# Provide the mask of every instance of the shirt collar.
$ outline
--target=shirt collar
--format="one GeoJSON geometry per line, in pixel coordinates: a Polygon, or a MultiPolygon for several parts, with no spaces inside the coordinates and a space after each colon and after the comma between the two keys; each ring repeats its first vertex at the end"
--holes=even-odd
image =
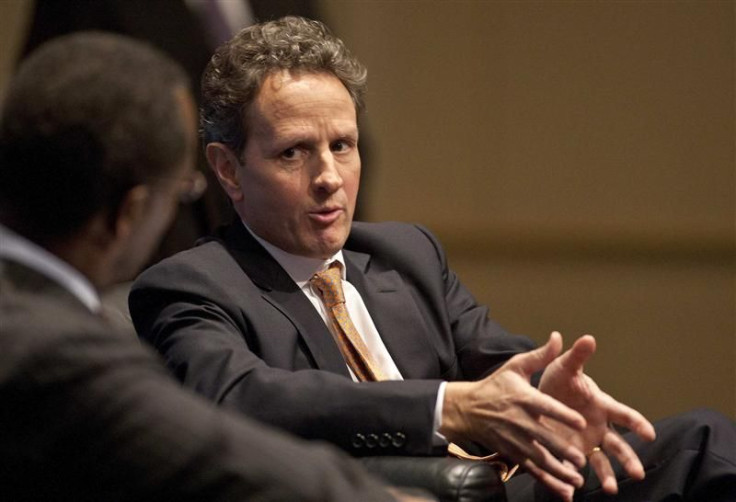
{"type": "Polygon", "coordinates": [[[322,259],[306,257],[289,253],[281,249],[266,241],[257,235],[243,221],[243,224],[249,232],[266,250],[280,265],[300,288],[305,286],[313,275],[318,272],[326,269],[329,265],[335,261],[341,262],[341,271],[342,279],[345,280],[346,276],[346,268],[342,250],[340,250],[328,259],[322,259]]]}
{"type": "Polygon", "coordinates": [[[0,224],[0,257],[12,260],[34,270],[57,283],[70,292],[92,312],[99,312],[101,308],[100,297],[92,284],[85,276],[73,267],[53,254],[0,224]]]}

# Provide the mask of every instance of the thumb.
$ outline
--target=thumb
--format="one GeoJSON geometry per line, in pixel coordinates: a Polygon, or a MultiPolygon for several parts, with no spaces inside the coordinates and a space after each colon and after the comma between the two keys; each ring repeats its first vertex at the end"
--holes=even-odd
{"type": "Polygon", "coordinates": [[[594,337],[590,335],[585,335],[576,340],[572,347],[559,358],[560,364],[569,371],[574,373],[582,371],[584,365],[596,351],[596,342],[594,337]]]}
{"type": "Polygon", "coordinates": [[[546,344],[531,351],[516,356],[509,361],[509,365],[513,367],[518,371],[528,378],[535,373],[542,370],[554,360],[560,353],[562,349],[562,337],[557,331],[550,333],[550,337],[546,344]]]}

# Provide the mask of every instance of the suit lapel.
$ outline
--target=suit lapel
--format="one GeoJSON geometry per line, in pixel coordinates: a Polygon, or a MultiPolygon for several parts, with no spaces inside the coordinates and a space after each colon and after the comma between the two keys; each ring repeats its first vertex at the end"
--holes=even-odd
{"type": "Polygon", "coordinates": [[[281,312],[293,324],[305,343],[318,368],[324,370],[350,377],[344,360],[326,325],[311,303],[286,272],[278,263],[253,237],[245,228],[241,222],[237,221],[218,232],[216,240],[220,241],[246,274],[261,291],[262,297],[281,312]]]}
{"type": "Polygon", "coordinates": [[[428,328],[401,276],[394,270],[380,270],[374,266],[370,266],[370,255],[353,251],[343,250],[346,263],[347,279],[360,293],[383,342],[402,375],[405,379],[428,378],[435,378],[440,372],[439,362],[436,357],[428,357],[437,352],[429,343],[427,338],[428,328]]]}

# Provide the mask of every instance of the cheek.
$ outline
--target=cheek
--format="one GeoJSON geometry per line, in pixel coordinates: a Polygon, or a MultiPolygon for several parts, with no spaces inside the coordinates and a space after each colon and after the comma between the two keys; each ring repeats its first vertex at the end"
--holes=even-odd
{"type": "Polygon", "coordinates": [[[299,210],[305,203],[310,196],[310,182],[307,176],[302,172],[298,172],[288,173],[284,172],[279,176],[275,177],[268,186],[264,187],[268,192],[268,196],[275,209],[284,212],[299,210]]]}
{"type": "Polygon", "coordinates": [[[276,176],[272,177],[253,177],[243,180],[243,196],[242,206],[247,214],[252,218],[256,217],[261,220],[283,225],[285,223],[299,217],[307,195],[307,191],[302,180],[295,176],[276,176]]]}
{"type": "Polygon", "coordinates": [[[356,172],[352,173],[344,179],[344,189],[347,194],[350,201],[354,204],[356,199],[359,188],[360,180],[360,172],[359,168],[356,172]]]}
{"type": "Polygon", "coordinates": [[[178,200],[172,198],[167,200],[162,200],[161,203],[154,207],[152,211],[152,218],[154,221],[154,227],[153,232],[158,235],[159,238],[168,230],[176,216],[179,208],[179,204],[178,200]]]}

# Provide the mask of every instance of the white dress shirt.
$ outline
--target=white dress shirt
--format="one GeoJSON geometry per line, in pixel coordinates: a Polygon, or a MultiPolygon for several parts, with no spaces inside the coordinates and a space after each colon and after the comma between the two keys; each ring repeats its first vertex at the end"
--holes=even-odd
{"type": "Polygon", "coordinates": [[[24,265],[32,269],[57,283],[76,297],[91,311],[97,313],[101,311],[101,300],[93,285],[85,276],[73,267],[56,256],[34,243],[26,239],[0,224],[0,258],[6,258],[24,265]]]}
{"type": "MultiPolygon", "coordinates": [[[[318,291],[310,283],[310,278],[316,273],[327,269],[332,262],[337,261],[341,263],[342,284],[346,305],[349,315],[359,334],[363,339],[380,370],[389,380],[404,380],[382,340],[363,300],[356,288],[346,280],[346,268],[342,249],[326,260],[300,256],[288,253],[257,236],[244,222],[245,227],[251,234],[279,264],[299,287],[313,305],[331,331],[333,329],[318,291]]],[[[442,411],[446,382],[442,382],[439,388],[434,415],[434,442],[437,446],[446,444],[446,439],[438,431],[441,425],[442,411]]],[[[351,376],[355,382],[359,381],[346,363],[351,376]]]]}

